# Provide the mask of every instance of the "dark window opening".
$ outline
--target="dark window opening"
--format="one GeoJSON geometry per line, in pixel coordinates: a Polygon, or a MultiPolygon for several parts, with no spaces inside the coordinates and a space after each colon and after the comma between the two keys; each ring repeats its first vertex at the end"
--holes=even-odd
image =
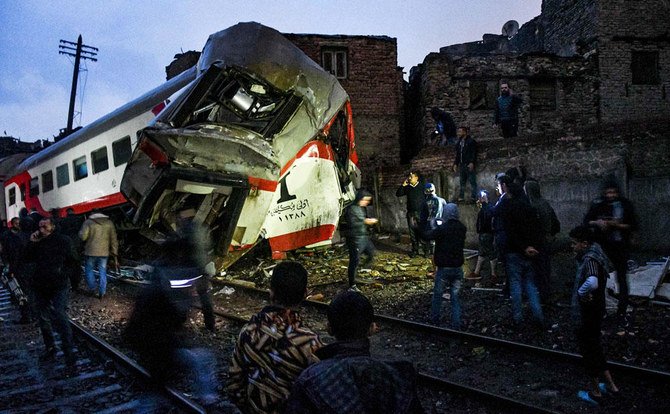
{"type": "Polygon", "coordinates": [[[30,197],[34,197],[38,195],[39,195],[39,177],[33,177],[35,178],[31,178],[30,182],[29,195],[30,197]]]}
{"type": "Polygon", "coordinates": [[[109,165],[107,153],[107,147],[102,147],[92,152],[91,153],[91,157],[93,170],[92,173],[95,174],[99,173],[108,169],[109,165]]]}
{"type": "Polygon", "coordinates": [[[322,61],[322,67],[328,72],[332,74],[339,79],[346,79],[348,72],[348,58],[346,49],[336,48],[324,48],[321,53],[322,61]]]}
{"type": "Polygon", "coordinates": [[[498,85],[496,81],[478,81],[469,81],[469,93],[470,99],[469,106],[471,110],[491,110],[495,109],[497,94],[497,89],[498,85]]]}
{"type": "Polygon", "coordinates": [[[42,174],[42,189],[43,193],[53,190],[54,186],[53,179],[53,173],[51,170],[42,174]]]}
{"type": "Polygon", "coordinates": [[[20,193],[20,197],[21,201],[25,201],[26,193],[26,189],[25,184],[19,184],[20,193]]]}
{"type": "Polygon", "coordinates": [[[659,68],[659,55],[658,51],[632,51],[631,62],[632,84],[637,85],[655,85],[660,83],[659,68]]]}
{"type": "Polygon", "coordinates": [[[556,81],[553,79],[529,79],[530,93],[530,106],[531,110],[556,110],[557,105],[556,102],[556,81]]]}
{"type": "Polygon", "coordinates": [[[15,205],[16,203],[16,188],[14,187],[8,189],[8,195],[9,205],[15,205]]]}
{"type": "Polygon", "coordinates": [[[132,154],[131,142],[130,135],[123,138],[112,143],[112,149],[115,167],[123,164],[127,163],[130,158],[132,154]]]}
{"type": "Polygon", "coordinates": [[[74,181],[77,181],[87,177],[88,173],[87,164],[85,156],[83,156],[78,158],[73,161],[74,181]]]}
{"type": "Polygon", "coordinates": [[[67,164],[63,164],[59,166],[58,166],[56,170],[57,182],[57,186],[60,187],[67,185],[70,182],[68,166],[67,164]]]}

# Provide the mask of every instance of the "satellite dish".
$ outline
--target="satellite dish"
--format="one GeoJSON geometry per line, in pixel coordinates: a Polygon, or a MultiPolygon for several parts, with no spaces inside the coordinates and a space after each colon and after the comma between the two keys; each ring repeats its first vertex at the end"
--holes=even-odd
{"type": "Polygon", "coordinates": [[[510,20],[505,23],[502,28],[502,35],[506,36],[510,38],[514,36],[518,33],[519,28],[519,24],[518,22],[514,20],[510,20]]]}

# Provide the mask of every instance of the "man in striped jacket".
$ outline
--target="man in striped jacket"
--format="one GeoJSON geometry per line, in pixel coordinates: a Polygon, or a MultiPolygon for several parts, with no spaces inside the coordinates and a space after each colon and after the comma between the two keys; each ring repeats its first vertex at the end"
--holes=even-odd
{"type": "Polygon", "coordinates": [[[243,327],[235,347],[229,372],[230,376],[228,388],[231,399],[243,413],[275,413],[282,412],[294,381],[306,367],[318,361],[313,352],[323,346],[316,333],[303,326],[301,317],[296,310],[305,296],[307,285],[307,272],[301,263],[287,261],[278,264],[273,271],[270,288],[272,304],[264,308],[243,327]]]}

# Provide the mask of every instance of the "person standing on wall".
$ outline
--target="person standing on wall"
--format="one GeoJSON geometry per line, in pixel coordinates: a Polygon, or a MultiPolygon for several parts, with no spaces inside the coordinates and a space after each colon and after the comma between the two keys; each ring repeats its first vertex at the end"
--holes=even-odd
{"type": "Polygon", "coordinates": [[[441,146],[447,146],[456,142],[456,125],[451,115],[447,112],[437,107],[433,107],[431,110],[431,115],[435,123],[435,129],[430,140],[436,145],[441,146]]]}
{"type": "Polygon", "coordinates": [[[500,95],[497,99],[494,114],[494,124],[501,127],[503,138],[517,137],[518,127],[519,122],[518,115],[518,111],[523,101],[522,98],[513,93],[508,82],[506,81],[501,81],[500,86],[500,95]]]}
{"type": "Polygon", "coordinates": [[[477,153],[477,145],[475,140],[469,134],[468,127],[462,126],[457,129],[458,142],[456,146],[456,157],[453,168],[454,172],[459,172],[460,184],[458,202],[464,201],[466,182],[469,181],[471,189],[471,199],[473,203],[478,199],[477,194],[477,186],[475,165],[477,153]]]}
{"type": "Polygon", "coordinates": [[[407,196],[407,211],[406,215],[411,244],[411,251],[409,254],[410,258],[420,254],[420,245],[425,250],[429,249],[425,245],[420,236],[419,221],[422,208],[425,200],[424,191],[425,184],[421,181],[419,171],[413,170],[409,172],[408,178],[398,188],[396,192],[397,197],[407,196]]]}
{"type": "Polygon", "coordinates": [[[97,266],[99,274],[98,298],[102,299],[106,292],[107,278],[107,264],[109,256],[112,256],[118,269],[118,243],[116,231],[114,224],[108,217],[97,210],[93,210],[92,213],[84,223],[79,233],[79,237],[85,244],[84,250],[85,260],[85,277],[88,288],[91,292],[95,290],[95,278],[92,267],[97,266]]]}

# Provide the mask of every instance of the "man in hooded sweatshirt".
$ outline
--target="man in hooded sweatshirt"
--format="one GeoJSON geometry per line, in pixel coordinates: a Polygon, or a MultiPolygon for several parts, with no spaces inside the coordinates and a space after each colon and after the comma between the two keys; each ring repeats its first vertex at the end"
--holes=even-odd
{"type": "Polygon", "coordinates": [[[459,299],[459,293],[463,278],[462,266],[464,262],[463,250],[466,236],[466,228],[459,220],[459,213],[457,205],[453,203],[447,203],[443,212],[443,218],[435,218],[431,220],[424,233],[426,239],[435,240],[434,262],[437,267],[434,284],[431,311],[431,319],[434,324],[440,324],[443,294],[447,284],[450,288],[451,312],[451,324],[453,329],[461,329],[461,309],[459,299]]]}
{"type": "Polygon", "coordinates": [[[98,298],[102,299],[106,292],[107,278],[106,269],[109,256],[113,257],[118,267],[118,245],[117,236],[114,224],[109,217],[94,209],[92,213],[84,223],[79,233],[79,237],[85,244],[84,252],[85,258],[85,278],[89,290],[95,291],[95,277],[93,271],[94,266],[97,266],[99,273],[99,279],[98,298]]]}

